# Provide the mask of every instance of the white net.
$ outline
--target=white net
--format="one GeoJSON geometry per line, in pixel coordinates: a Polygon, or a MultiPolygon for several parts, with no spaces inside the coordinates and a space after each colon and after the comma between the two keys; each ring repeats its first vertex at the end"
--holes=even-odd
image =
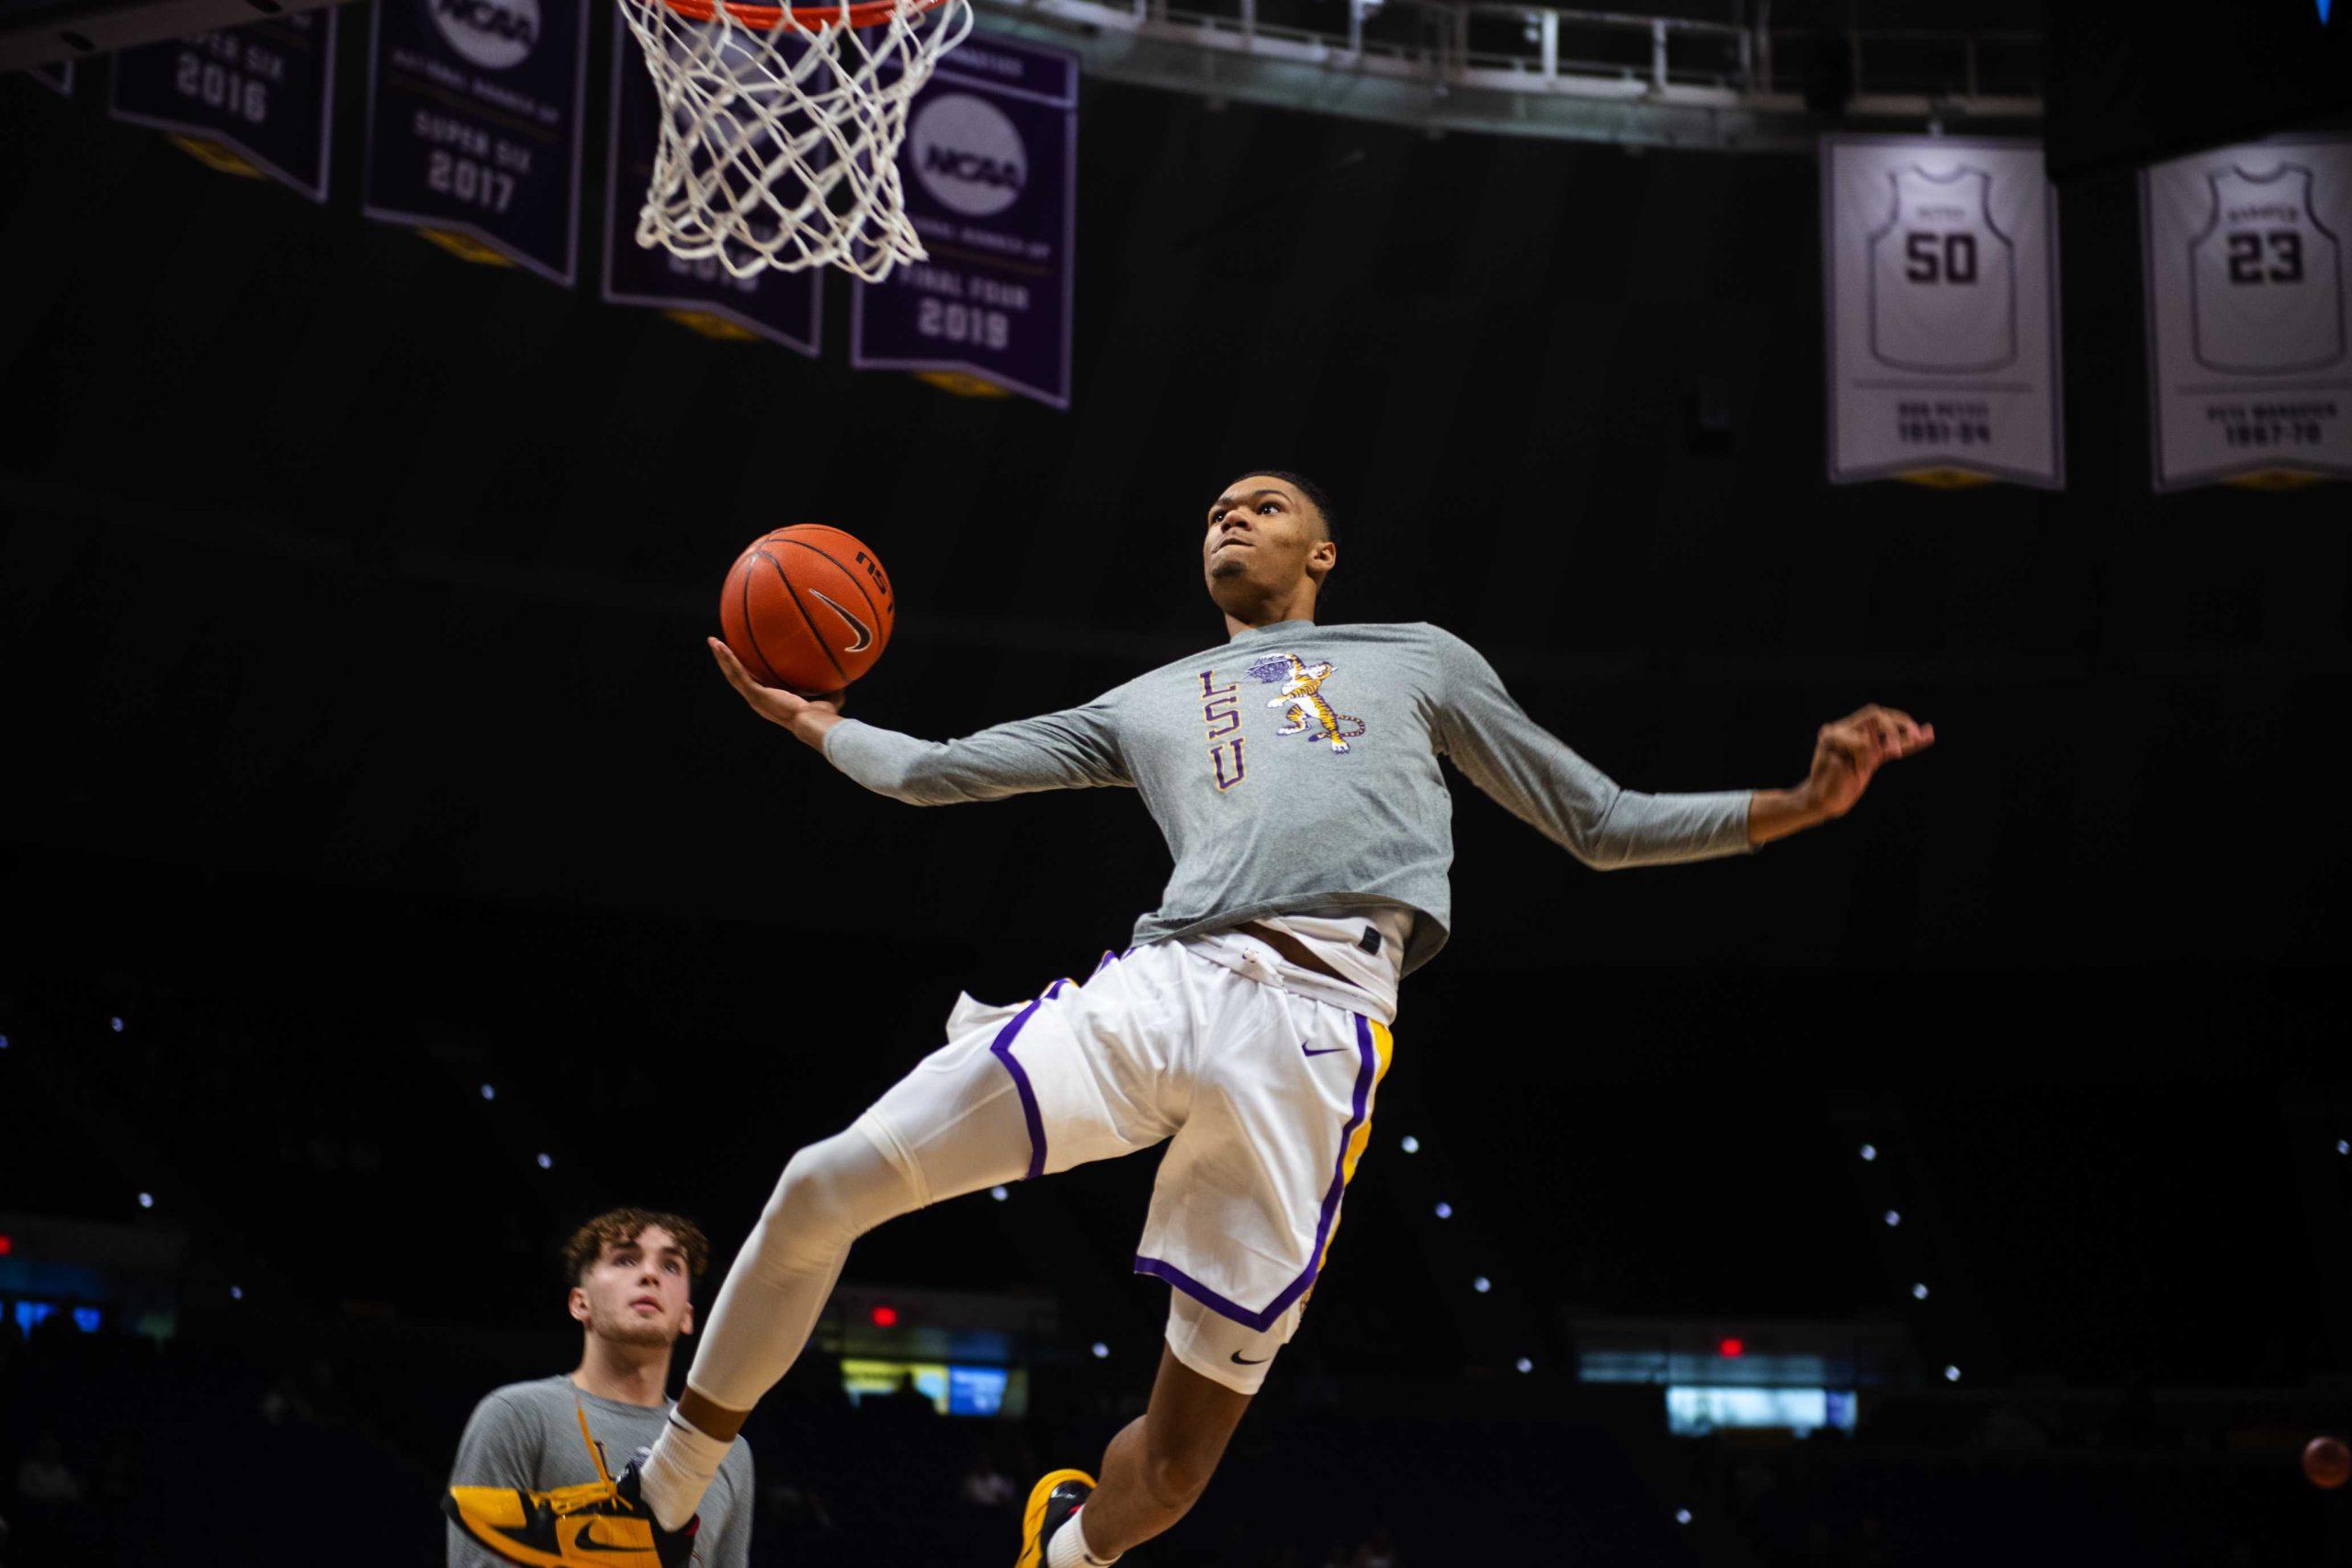
{"type": "Polygon", "coordinates": [[[799,12],[799,21],[763,7],[678,0],[618,0],[649,66],[662,107],[661,141],[635,237],[685,259],[714,258],[737,276],[831,265],[877,283],[899,262],[923,259],[927,254],[905,212],[898,161],[910,101],[926,82],[938,57],[967,36],[974,21],[969,0],[876,0],[799,12]]]}

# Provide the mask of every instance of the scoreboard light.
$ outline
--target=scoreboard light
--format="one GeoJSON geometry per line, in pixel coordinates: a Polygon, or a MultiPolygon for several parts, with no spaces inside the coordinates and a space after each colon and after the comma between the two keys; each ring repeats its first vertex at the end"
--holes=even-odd
{"type": "Polygon", "coordinates": [[[899,1311],[893,1305],[878,1304],[871,1308],[869,1315],[871,1323],[877,1327],[888,1328],[896,1326],[899,1320],[899,1311]]]}
{"type": "Polygon", "coordinates": [[[1744,1340],[1736,1337],[1724,1337],[1718,1342],[1718,1355],[1727,1359],[1735,1359],[1744,1356],[1746,1348],[1744,1340]]]}
{"type": "Polygon", "coordinates": [[[1674,1436],[1696,1437],[1731,1428],[1785,1429],[1803,1436],[1826,1427],[1846,1431],[1855,1429],[1855,1404],[1853,1392],[1811,1387],[1766,1387],[1707,1385],[1669,1385],[1667,1390],[1668,1431],[1674,1436]]]}

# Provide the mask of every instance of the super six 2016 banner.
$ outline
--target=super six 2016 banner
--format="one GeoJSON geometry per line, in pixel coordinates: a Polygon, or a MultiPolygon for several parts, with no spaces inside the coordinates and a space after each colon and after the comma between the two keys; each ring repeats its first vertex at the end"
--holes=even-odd
{"type": "Polygon", "coordinates": [[[1841,135],[1824,138],[1820,152],[1828,375],[1828,472],[1832,483],[1894,478],[1950,484],[2001,479],[2050,489],[2063,488],[2055,200],[2039,144],[2003,140],[1841,135]]]}
{"type": "Polygon", "coordinates": [[[112,74],[112,114],[118,118],[175,133],[209,163],[237,172],[265,174],[320,202],[327,198],[337,11],[325,9],[283,15],[234,28],[204,32],[184,39],[124,49],[116,56],[112,74]]]}
{"type": "Polygon", "coordinates": [[[899,161],[909,210],[931,259],[899,266],[882,284],[854,288],[852,366],[962,373],[1066,410],[1069,401],[1076,181],[1077,61],[1062,52],[980,34],[948,54],[913,103],[899,161]]]}
{"type": "Polygon", "coordinates": [[[363,205],[368,216],[465,237],[489,252],[569,285],[575,272],[587,38],[586,9],[575,0],[379,0],[373,6],[367,170],[363,205]]]}
{"type": "Polygon", "coordinates": [[[2222,481],[2261,485],[2352,476],[2352,347],[2347,347],[2347,315],[2352,315],[2352,135],[2280,138],[2196,154],[2142,171],[2141,190],[2155,489],[2168,491],[2222,481]]]}

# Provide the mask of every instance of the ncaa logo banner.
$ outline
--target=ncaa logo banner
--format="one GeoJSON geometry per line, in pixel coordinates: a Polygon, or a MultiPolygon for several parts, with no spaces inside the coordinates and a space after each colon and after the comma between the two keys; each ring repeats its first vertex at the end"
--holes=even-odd
{"type": "Polygon", "coordinates": [[[1835,484],[1894,478],[1942,486],[2003,480],[2047,489],[2064,488],[2056,201],[2039,143],[1993,139],[1834,135],[1822,139],[1820,157],[1828,383],[1828,478],[1835,484]]]}
{"type": "Polygon", "coordinates": [[[854,284],[851,360],[854,367],[961,372],[1065,410],[1069,404],[1073,290],[1078,67],[1073,56],[980,32],[948,55],[911,106],[899,159],[908,211],[930,254],[929,261],[899,265],[880,285],[854,284]]]}
{"type": "Polygon", "coordinates": [[[2332,133],[2285,137],[2202,152],[2142,170],[2140,180],[2154,489],[2162,492],[2222,481],[2263,488],[2352,476],[2352,347],[2347,347],[2347,314],[2352,314],[2352,135],[2332,133]]]}
{"type": "Polygon", "coordinates": [[[822,267],[790,273],[764,267],[749,277],[735,277],[715,258],[682,259],[657,246],[640,247],[635,237],[638,213],[650,179],[659,144],[661,106],[632,31],[624,27],[614,28],[603,297],[609,303],[660,308],[710,336],[763,338],[814,358],[821,349],[822,267]]]}
{"type": "Polygon", "coordinates": [[[575,276],[587,39],[587,11],[574,0],[376,0],[372,18],[364,209],[370,218],[420,227],[437,237],[461,237],[452,249],[513,262],[568,286],[575,276]]]}
{"type": "Polygon", "coordinates": [[[331,9],[283,15],[237,28],[197,34],[186,39],[127,48],[117,54],[112,73],[111,114],[116,118],[210,142],[232,155],[228,166],[265,174],[320,202],[327,197],[337,11],[331,9]]]}

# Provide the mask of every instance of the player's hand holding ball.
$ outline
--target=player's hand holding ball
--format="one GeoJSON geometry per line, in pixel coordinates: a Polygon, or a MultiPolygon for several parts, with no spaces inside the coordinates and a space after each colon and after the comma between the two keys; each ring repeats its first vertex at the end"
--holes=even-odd
{"type": "Polygon", "coordinates": [[[846,687],[868,671],[886,647],[896,618],[888,577],[874,553],[851,535],[824,525],[802,525],[775,531],[753,542],[730,567],[721,596],[720,614],[723,637],[707,639],[723,675],[754,712],[815,747],[839,717],[846,687]]]}

